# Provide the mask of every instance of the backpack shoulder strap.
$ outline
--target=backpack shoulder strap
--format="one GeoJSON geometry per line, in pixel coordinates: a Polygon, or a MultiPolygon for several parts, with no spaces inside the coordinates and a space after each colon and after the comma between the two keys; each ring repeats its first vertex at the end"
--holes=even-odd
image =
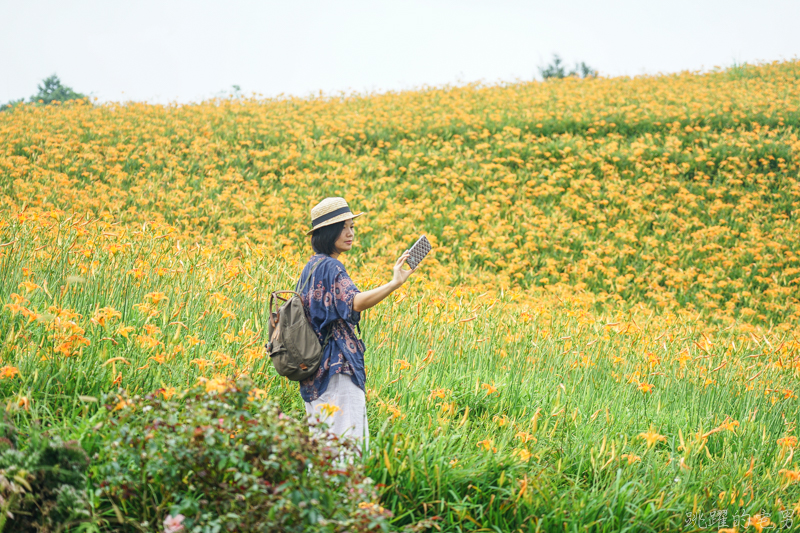
{"type": "Polygon", "coordinates": [[[301,285],[297,291],[301,295],[310,281],[315,271],[319,266],[325,259],[325,257],[323,257],[313,266],[306,279],[302,286],[301,285]]]}

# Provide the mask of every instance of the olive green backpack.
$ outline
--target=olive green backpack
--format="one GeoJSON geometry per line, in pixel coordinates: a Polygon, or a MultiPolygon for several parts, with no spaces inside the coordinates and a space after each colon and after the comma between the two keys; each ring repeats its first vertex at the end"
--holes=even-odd
{"type": "Polygon", "coordinates": [[[324,350],[330,339],[333,328],[331,327],[325,341],[321,344],[318,337],[309,321],[300,295],[310,281],[314,272],[324,259],[315,264],[299,292],[291,291],[275,291],[269,297],[269,340],[266,347],[275,368],[279,375],[284,376],[293,381],[302,381],[315,374],[319,367],[324,350]],[[275,312],[273,307],[276,300],[284,302],[275,312]]]}

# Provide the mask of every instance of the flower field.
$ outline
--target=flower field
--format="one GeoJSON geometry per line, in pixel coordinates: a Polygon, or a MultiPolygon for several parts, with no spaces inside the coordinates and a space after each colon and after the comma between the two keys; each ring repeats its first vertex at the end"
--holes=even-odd
{"type": "Polygon", "coordinates": [[[394,259],[424,232],[435,249],[402,289],[364,316],[372,451],[365,464],[398,528],[424,520],[443,531],[662,531],[734,528],[738,531],[800,528],[800,461],[797,452],[800,382],[800,61],[715,71],[650,77],[553,81],[316,99],[230,99],[180,106],[134,104],[23,106],[0,115],[0,388],[8,413],[22,427],[37,417],[68,438],[91,437],[102,413],[96,398],[123,387],[129,394],[173,395],[203,380],[211,387],[244,374],[293,416],[304,412],[296,385],[277,376],[263,350],[269,291],[291,287],[310,250],[305,234],[310,207],[325,196],[344,195],[354,210],[369,212],[357,220],[355,246],[345,264],[362,291],[389,280],[394,259]]]}

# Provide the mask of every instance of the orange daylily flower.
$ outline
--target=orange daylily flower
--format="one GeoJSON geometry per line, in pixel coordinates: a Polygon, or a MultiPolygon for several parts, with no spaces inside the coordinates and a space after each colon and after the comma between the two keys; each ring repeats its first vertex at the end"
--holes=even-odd
{"type": "Polygon", "coordinates": [[[653,446],[660,441],[666,442],[666,437],[655,432],[652,428],[646,432],[640,433],[638,436],[646,441],[649,448],[653,446]]]}

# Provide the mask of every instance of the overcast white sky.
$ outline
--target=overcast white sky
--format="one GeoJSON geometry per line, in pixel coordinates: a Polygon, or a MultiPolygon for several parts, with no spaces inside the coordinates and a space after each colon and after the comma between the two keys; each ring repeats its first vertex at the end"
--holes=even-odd
{"type": "Polygon", "coordinates": [[[244,93],[308,95],[320,91],[327,93],[399,90],[429,85],[530,80],[555,52],[569,62],[585,61],[605,75],[625,75],[705,69],[740,62],[767,61],[800,57],[800,0],[676,0],[656,2],[645,0],[528,1],[492,0],[365,1],[357,0],[300,1],[108,0],[0,0],[0,103],[36,93],[39,81],[55,72],[65,84],[106,101],[145,100],[153,102],[188,102],[220,95],[236,83],[244,93]]]}

